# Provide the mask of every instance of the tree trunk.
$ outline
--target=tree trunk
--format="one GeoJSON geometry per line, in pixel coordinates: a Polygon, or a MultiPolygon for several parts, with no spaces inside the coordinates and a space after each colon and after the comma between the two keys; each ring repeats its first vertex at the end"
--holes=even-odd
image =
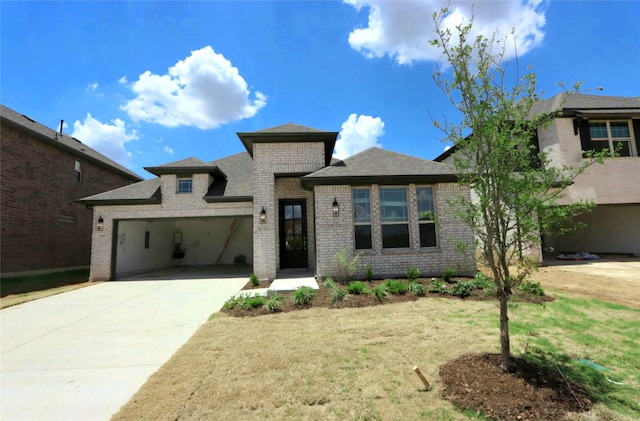
{"type": "Polygon", "coordinates": [[[508,306],[509,294],[503,289],[499,292],[500,308],[500,327],[501,331],[500,335],[501,341],[501,358],[502,362],[501,367],[504,372],[510,372],[511,368],[510,353],[510,345],[508,317],[508,306]]]}

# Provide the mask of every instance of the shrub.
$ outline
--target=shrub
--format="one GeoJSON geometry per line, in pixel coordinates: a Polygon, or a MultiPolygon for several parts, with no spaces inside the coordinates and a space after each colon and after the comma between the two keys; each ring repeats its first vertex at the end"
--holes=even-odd
{"type": "Polygon", "coordinates": [[[347,289],[348,293],[351,294],[355,295],[366,294],[368,291],[368,289],[364,283],[360,281],[353,281],[348,284],[347,289]]]}
{"type": "Polygon", "coordinates": [[[416,296],[425,296],[426,294],[426,289],[424,285],[418,282],[414,281],[413,281],[409,283],[408,288],[411,293],[412,293],[416,296]]]}
{"type": "Polygon", "coordinates": [[[267,313],[271,314],[280,311],[282,303],[284,296],[280,295],[275,291],[271,290],[267,290],[267,297],[264,305],[267,313]]]}
{"type": "Polygon", "coordinates": [[[371,281],[372,280],[374,275],[373,272],[371,265],[367,265],[365,269],[364,276],[367,281],[371,281]]]}
{"type": "Polygon", "coordinates": [[[390,294],[396,295],[400,295],[405,294],[408,288],[407,284],[400,280],[389,280],[391,279],[384,281],[384,284],[387,288],[390,294]]]}
{"type": "Polygon", "coordinates": [[[322,283],[323,287],[327,289],[335,289],[336,287],[336,285],[334,281],[331,277],[328,277],[324,279],[322,283]]]}
{"type": "Polygon", "coordinates": [[[411,268],[407,270],[406,275],[407,278],[410,282],[415,280],[419,277],[421,273],[420,270],[416,267],[411,267],[411,268]]]}
{"type": "Polygon", "coordinates": [[[474,283],[471,281],[465,281],[459,280],[450,288],[449,293],[454,296],[460,297],[462,298],[470,296],[472,292],[475,288],[474,287],[474,283]]]}
{"type": "Polygon", "coordinates": [[[342,301],[346,298],[347,294],[346,290],[342,288],[334,288],[331,294],[330,299],[331,303],[341,302],[342,301]]]}
{"type": "Polygon", "coordinates": [[[346,250],[338,251],[334,256],[334,258],[338,264],[338,269],[336,277],[339,282],[345,283],[352,279],[358,268],[358,264],[360,256],[358,255],[354,256],[351,260],[349,259],[346,250]]]}
{"type": "Polygon", "coordinates": [[[380,284],[372,289],[371,292],[374,298],[379,301],[383,301],[389,294],[389,290],[387,286],[384,284],[380,284]]]}
{"type": "Polygon", "coordinates": [[[437,293],[448,293],[448,288],[447,284],[434,278],[433,277],[430,281],[430,292],[437,293]]]}
{"type": "Polygon", "coordinates": [[[525,281],[520,284],[517,287],[520,291],[529,294],[538,296],[542,296],[546,294],[545,293],[543,289],[540,284],[541,283],[529,281],[525,281]]]}
{"type": "Polygon", "coordinates": [[[301,306],[308,305],[312,299],[315,295],[316,291],[312,288],[307,286],[302,286],[293,291],[291,296],[295,304],[301,306]]]}
{"type": "Polygon", "coordinates": [[[486,296],[496,296],[497,292],[497,285],[490,279],[480,272],[477,272],[474,278],[473,282],[475,289],[482,290],[486,296]]]}
{"type": "Polygon", "coordinates": [[[449,267],[445,269],[445,270],[442,277],[447,283],[451,282],[452,277],[454,276],[456,271],[455,270],[454,268],[449,267]]]}
{"type": "Polygon", "coordinates": [[[261,307],[263,306],[265,301],[264,297],[260,296],[256,296],[250,297],[246,296],[240,300],[238,304],[239,308],[244,309],[249,309],[261,307]]]}
{"type": "Polygon", "coordinates": [[[251,273],[249,278],[251,282],[251,283],[254,287],[259,285],[259,279],[255,273],[251,273]]]}

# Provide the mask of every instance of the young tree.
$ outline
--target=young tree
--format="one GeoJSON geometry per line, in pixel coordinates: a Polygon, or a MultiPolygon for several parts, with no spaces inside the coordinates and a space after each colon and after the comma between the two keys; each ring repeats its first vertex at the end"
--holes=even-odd
{"type": "Polygon", "coordinates": [[[535,75],[530,68],[522,77],[515,74],[511,84],[503,62],[506,40],[481,36],[471,37],[472,21],[458,26],[453,30],[446,28],[443,21],[449,12],[445,9],[433,15],[437,35],[432,44],[440,48],[447,64],[433,75],[436,83],[462,115],[461,123],[434,122],[454,145],[453,164],[460,182],[471,186],[474,200],[455,202],[457,214],[473,227],[478,241],[477,247],[479,256],[492,272],[500,305],[500,312],[502,369],[510,372],[510,352],[508,302],[514,288],[530,274],[535,265],[523,252],[523,246],[539,244],[541,232],[559,228],[563,221],[589,208],[591,204],[582,202],[566,206],[556,206],[557,200],[562,197],[564,188],[597,159],[592,157],[576,168],[552,166],[544,153],[540,153],[534,141],[537,129],[551,123],[553,116],[549,114],[533,114],[533,107],[538,98],[535,75]]]}

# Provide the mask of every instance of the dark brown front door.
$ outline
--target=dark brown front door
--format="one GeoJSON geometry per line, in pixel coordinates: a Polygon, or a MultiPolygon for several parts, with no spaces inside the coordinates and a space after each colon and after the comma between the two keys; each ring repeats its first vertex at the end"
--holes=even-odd
{"type": "Polygon", "coordinates": [[[279,204],[280,248],[280,266],[282,269],[293,268],[304,268],[308,267],[307,237],[306,204],[306,200],[302,199],[298,200],[280,200],[279,204]]]}

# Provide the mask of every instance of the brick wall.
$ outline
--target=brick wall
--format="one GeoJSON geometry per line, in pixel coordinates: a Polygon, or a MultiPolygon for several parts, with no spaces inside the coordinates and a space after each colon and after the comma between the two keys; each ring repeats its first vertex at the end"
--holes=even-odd
{"type": "Polygon", "coordinates": [[[3,124],[1,130],[0,164],[1,168],[1,206],[0,261],[2,273],[89,266],[92,228],[92,211],[73,201],[131,183],[132,179],[52,145],[14,127],[3,124]],[[78,184],[74,168],[76,158],[82,162],[82,181],[78,184]]]}
{"type": "Polygon", "coordinates": [[[433,187],[436,203],[438,248],[420,248],[419,239],[419,226],[417,210],[416,185],[407,185],[409,214],[410,247],[406,249],[383,249],[380,222],[379,185],[370,186],[372,234],[372,250],[354,250],[354,237],[351,186],[315,186],[316,217],[317,275],[321,277],[334,276],[337,271],[337,264],[333,256],[338,252],[344,250],[350,258],[360,254],[360,271],[358,276],[363,276],[366,265],[371,265],[375,276],[390,277],[403,275],[410,267],[416,266],[426,276],[441,275],[447,267],[455,268],[457,273],[463,275],[473,275],[476,269],[475,258],[458,253],[455,247],[459,241],[472,246],[474,239],[473,232],[469,226],[454,216],[448,202],[451,198],[461,195],[469,199],[469,189],[455,184],[438,184],[433,187]],[[331,207],[326,203],[332,203],[335,197],[340,205],[340,215],[334,218],[331,207]]]}

